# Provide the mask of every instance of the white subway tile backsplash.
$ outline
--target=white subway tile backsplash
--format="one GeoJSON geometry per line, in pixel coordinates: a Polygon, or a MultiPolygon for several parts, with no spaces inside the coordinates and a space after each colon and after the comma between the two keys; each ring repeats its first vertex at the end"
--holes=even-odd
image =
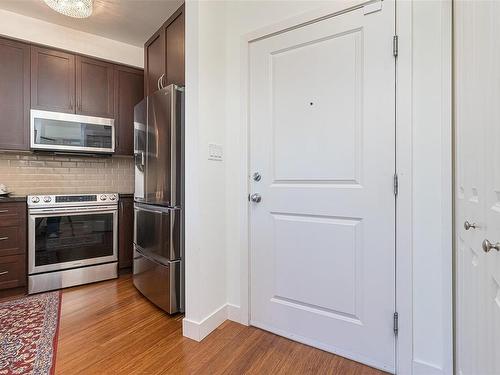
{"type": "Polygon", "coordinates": [[[0,153],[0,183],[5,184],[14,194],[23,195],[41,193],[63,193],[106,192],[133,193],[134,179],[133,158],[125,158],[107,157],[103,158],[42,155],[44,154],[10,153],[0,153]]]}

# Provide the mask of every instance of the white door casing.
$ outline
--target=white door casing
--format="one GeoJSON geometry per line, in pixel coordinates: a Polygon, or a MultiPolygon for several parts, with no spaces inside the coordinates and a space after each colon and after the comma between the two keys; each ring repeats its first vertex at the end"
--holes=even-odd
{"type": "Polygon", "coordinates": [[[395,15],[393,2],[384,1],[383,9],[366,15],[361,8],[250,43],[249,64],[250,172],[260,172],[260,181],[251,180],[251,192],[261,194],[261,203],[250,203],[250,229],[251,324],[282,335],[391,372],[395,372],[395,338],[393,330],[393,315],[395,307],[395,199],[393,191],[393,177],[395,169],[395,90],[392,42],[395,15]]]}
{"type": "Polygon", "coordinates": [[[455,3],[455,96],[456,156],[456,292],[457,369],[459,374],[492,375],[500,373],[500,277],[500,253],[494,249],[486,252],[482,249],[482,242],[487,239],[494,244],[500,240],[500,107],[498,103],[500,99],[500,42],[498,38],[500,31],[500,3],[492,1],[478,2],[459,1],[455,3]],[[466,221],[477,226],[466,230],[464,225],[466,221]]]}

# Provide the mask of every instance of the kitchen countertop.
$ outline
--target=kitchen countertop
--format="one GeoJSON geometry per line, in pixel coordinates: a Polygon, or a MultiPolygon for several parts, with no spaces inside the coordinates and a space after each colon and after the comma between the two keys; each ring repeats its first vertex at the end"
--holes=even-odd
{"type": "MultiPolygon", "coordinates": [[[[4,197],[0,197],[0,203],[24,202],[26,202],[27,196],[23,195],[11,195],[4,197]]],[[[119,197],[124,199],[127,198],[131,198],[135,197],[133,193],[119,193],[119,197]]]]}
{"type": "Polygon", "coordinates": [[[26,196],[14,195],[10,195],[5,197],[0,197],[0,203],[4,203],[21,202],[26,202],[27,197],[26,196]]]}

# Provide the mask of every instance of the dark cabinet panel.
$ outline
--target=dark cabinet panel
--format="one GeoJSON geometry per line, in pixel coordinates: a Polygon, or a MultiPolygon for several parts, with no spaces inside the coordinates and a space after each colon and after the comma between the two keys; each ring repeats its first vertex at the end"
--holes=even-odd
{"type": "Polygon", "coordinates": [[[16,203],[0,203],[0,290],[21,287],[26,285],[26,277],[27,217],[26,203],[22,202],[16,203]]]}
{"type": "Polygon", "coordinates": [[[168,22],[165,28],[166,50],[166,85],[170,84],[185,85],[185,63],[184,59],[185,49],[185,34],[184,5],[176,12],[177,16],[169,24],[168,22]]]}
{"type": "Polygon", "coordinates": [[[85,115],[114,118],[114,89],[113,64],[108,63],[90,58],[78,56],[76,58],[76,113],[85,115]]]}
{"type": "Polygon", "coordinates": [[[158,81],[165,72],[165,37],[164,30],[161,29],[145,44],[145,96],[149,95],[158,90],[158,81]]]}
{"type": "Polygon", "coordinates": [[[32,46],[31,49],[31,107],[37,109],[74,113],[75,111],[75,57],[73,54],[32,46]]]}
{"type": "Polygon", "coordinates": [[[29,150],[29,120],[30,98],[30,46],[26,44],[0,38],[0,149],[29,150]]]}
{"type": "Polygon", "coordinates": [[[134,106],[144,98],[144,75],[141,70],[129,68],[121,66],[115,66],[115,115],[116,145],[115,154],[120,155],[133,155],[134,137],[134,106]]]}
{"type": "Polygon", "coordinates": [[[158,90],[159,80],[161,85],[165,86],[172,83],[180,85],[185,85],[185,25],[184,6],[183,4],[145,44],[145,95],[149,95],[158,90]]]}
{"type": "Polygon", "coordinates": [[[133,240],[134,218],[133,198],[130,198],[120,198],[119,207],[119,269],[132,267],[133,251],[133,240]]]}
{"type": "Polygon", "coordinates": [[[15,255],[11,256],[6,256],[0,257],[0,290],[20,287],[26,285],[26,261],[25,255],[15,255]]]}

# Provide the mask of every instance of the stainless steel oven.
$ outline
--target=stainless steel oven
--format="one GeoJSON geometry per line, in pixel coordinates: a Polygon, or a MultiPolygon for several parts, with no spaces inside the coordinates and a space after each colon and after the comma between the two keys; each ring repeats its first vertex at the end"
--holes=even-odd
{"type": "Polygon", "coordinates": [[[66,152],[112,154],[115,150],[115,136],[114,119],[63,113],[38,110],[31,110],[30,121],[30,147],[35,150],[66,152]]]}
{"type": "Polygon", "coordinates": [[[87,194],[85,195],[60,195],[32,196],[28,197],[28,268],[30,293],[60,288],[109,278],[116,277],[118,232],[118,194],[87,194]],[[100,275],[96,280],[96,272],[100,275]]]}

